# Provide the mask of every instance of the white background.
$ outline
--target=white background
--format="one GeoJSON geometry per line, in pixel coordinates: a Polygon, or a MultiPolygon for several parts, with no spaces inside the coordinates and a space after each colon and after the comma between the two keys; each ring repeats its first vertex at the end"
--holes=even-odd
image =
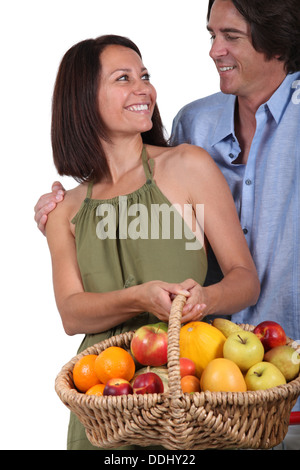
{"type": "MultiPolygon", "coordinates": [[[[130,37],[140,47],[145,65],[151,73],[151,79],[158,92],[158,104],[166,129],[170,133],[173,118],[181,107],[189,102],[219,90],[219,81],[213,64],[208,55],[210,43],[206,25],[207,0],[153,0],[149,2],[112,0],[2,0],[0,7],[1,62],[0,89],[1,207],[0,211],[1,223],[0,263],[1,271],[1,313],[0,406],[0,448],[7,450],[49,450],[66,448],[66,436],[69,413],[56,394],[54,388],[55,377],[63,365],[75,355],[82,337],[69,337],[64,333],[53,296],[51,266],[46,239],[38,230],[33,219],[33,208],[40,195],[49,191],[52,183],[58,177],[52,162],[50,135],[51,99],[54,81],[60,60],[68,48],[79,41],[105,34],[118,34],[130,37]]],[[[67,190],[74,186],[76,182],[67,178],[60,178],[67,190]]]]}

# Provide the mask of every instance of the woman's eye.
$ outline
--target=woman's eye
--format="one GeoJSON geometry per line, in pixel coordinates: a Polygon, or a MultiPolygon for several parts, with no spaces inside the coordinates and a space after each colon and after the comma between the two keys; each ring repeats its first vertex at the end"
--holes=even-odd
{"type": "Polygon", "coordinates": [[[142,78],[142,79],[146,81],[150,81],[150,75],[151,74],[147,73],[143,75],[142,78]]]}
{"type": "Polygon", "coordinates": [[[116,80],[118,81],[128,81],[129,78],[128,75],[123,75],[116,80]]]}

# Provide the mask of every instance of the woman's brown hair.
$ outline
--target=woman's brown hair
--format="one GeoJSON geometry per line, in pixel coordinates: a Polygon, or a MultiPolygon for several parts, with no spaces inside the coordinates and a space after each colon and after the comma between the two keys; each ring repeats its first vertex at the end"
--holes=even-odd
{"type": "MultiPolygon", "coordinates": [[[[89,39],[76,44],[67,51],[61,62],[58,72],[53,93],[51,135],[54,162],[59,175],[71,176],[79,182],[89,181],[93,179],[100,180],[109,173],[106,157],[100,139],[109,140],[98,107],[98,93],[101,71],[101,54],[108,45],[119,45],[132,49],[142,58],[141,54],[137,46],[129,39],[121,36],[111,35],[106,35],[95,39],[89,39]]],[[[143,143],[161,146],[168,146],[164,134],[164,130],[157,105],[155,105],[152,121],[152,129],[142,134],[143,143]]]]}

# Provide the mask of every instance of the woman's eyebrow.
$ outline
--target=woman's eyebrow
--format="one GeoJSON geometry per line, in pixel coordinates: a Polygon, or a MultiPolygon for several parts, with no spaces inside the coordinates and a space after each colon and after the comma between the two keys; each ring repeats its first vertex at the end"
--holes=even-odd
{"type": "MultiPolygon", "coordinates": [[[[111,72],[111,75],[118,72],[130,72],[133,70],[129,68],[118,68],[111,72]]],[[[141,72],[143,72],[147,70],[146,67],[142,67],[141,70],[141,72]]]]}

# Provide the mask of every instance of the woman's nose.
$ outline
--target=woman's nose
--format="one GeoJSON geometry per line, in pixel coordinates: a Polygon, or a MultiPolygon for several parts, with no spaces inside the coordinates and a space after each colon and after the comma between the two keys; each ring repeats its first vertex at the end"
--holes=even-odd
{"type": "Polygon", "coordinates": [[[134,85],[134,93],[139,94],[148,94],[149,92],[149,82],[146,81],[141,79],[142,80],[136,80],[135,84],[134,85]]]}

